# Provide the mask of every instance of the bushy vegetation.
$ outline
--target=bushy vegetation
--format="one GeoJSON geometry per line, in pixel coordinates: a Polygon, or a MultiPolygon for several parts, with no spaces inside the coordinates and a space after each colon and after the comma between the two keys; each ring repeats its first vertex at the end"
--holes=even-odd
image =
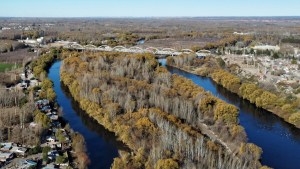
{"type": "MultiPolygon", "coordinates": [[[[39,99],[45,99],[49,100],[51,105],[55,105],[56,98],[56,94],[53,88],[53,82],[45,76],[47,70],[57,58],[61,58],[61,50],[52,49],[49,53],[43,55],[33,62],[30,65],[34,71],[35,76],[39,76],[42,81],[40,85],[32,89],[36,91],[40,89],[39,95],[39,99]]],[[[90,161],[88,156],[86,153],[85,141],[83,136],[79,133],[75,133],[69,129],[68,124],[64,128],[71,133],[71,141],[72,147],[71,147],[74,151],[75,158],[78,168],[86,169],[90,161]]],[[[47,115],[39,110],[35,110],[33,114],[34,121],[39,125],[39,128],[42,128],[41,131],[49,130],[51,120],[47,115]]],[[[67,152],[58,156],[55,161],[56,164],[60,164],[68,162],[68,157],[67,152]]],[[[63,135],[62,130],[58,130],[55,134],[56,138],[62,143],[65,141],[66,137],[63,135]]],[[[48,157],[47,153],[52,149],[49,147],[43,147],[43,160],[48,162],[48,157]]]]}
{"type": "Polygon", "coordinates": [[[0,53],[3,53],[12,52],[18,49],[24,48],[25,46],[25,45],[16,41],[8,40],[1,40],[0,38],[0,53]]]}
{"type": "Polygon", "coordinates": [[[67,86],[75,100],[79,102],[81,108],[105,127],[116,134],[134,152],[116,159],[112,167],[116,168],[190,168],[215,168],[219,164],[224,168],[241,167],[245,164],[250,168],[255,168],[261,165],[255,158],[248,159],[246,154],[253,151],[246,151],[242,159],[229,152],[237,152],[241,144],[246,144],[247,139],[243,128],[237,124],[238,109],[214,97],[195,84],[191,81],[177,75],[172,75],[165,69],[161,67],[152,55],[144,54],[98,53],[87,53],[83,56],[75,52],[64,52],[61,56],[69,56],[63,62],[61,69],[61,80],[67,86]],[[233,162],[225,161],[230,158],[233,162]],[[212,159],[217,160],[212,163],[212,159]]]}
{"type": "Polygon", "coordinates": [[[300,101],[296,99],[289,99],[289,96],[271,92],[264,88],[262,88],[255,84],[249,81],[244,82],[237,76],[233,74],[226,70],[227,67],[223,67],[219,59],[214,60],[214,59],[209,57],[204,59],[191,58],[191,56],[183,55],[176,57],[170,57],[166,60],[168,65],[173,66],[189,71],[193,71],[193,72],[197,74],[211,77],[214,81],[230,91],[237,94],[244,99],[245,99],[256,105],[258,107],[272,112],[283,118],[287,121],[299,127],[300,125],[300,121],[297,119],[300,105],[300,101]],[[194,72],[193,70],[198,70],[194,72]]]}
{"type": "Polygon", "coordinates": [[[234,93],[238,93],[239,87],[240,89],[241,81],[237,76],[231,74],[231,73],[224,71],[221,69],[217,70],[216,70],[211,74],[211,78],[217,83],[221,85],[227,89],[234,93]]]}
{"type": "Polygon", "coordinates": [[[32,62],[31,65],[33,69],[34,76],[40,78],[41,82],[47,76],[47,72],[46,71],[52,64],[58,56],[58,55],[60,51],[55,49],[53,49],[48,53],[43,55],[39,58],[32,62]]]}

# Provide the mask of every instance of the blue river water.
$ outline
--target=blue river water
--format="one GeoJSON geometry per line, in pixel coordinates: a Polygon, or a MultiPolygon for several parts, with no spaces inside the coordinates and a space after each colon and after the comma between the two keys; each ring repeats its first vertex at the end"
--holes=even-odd
{"type": "Polygon", "coordinates": [[[73,130],[82,134],[85,139],[88,155],[91,161],[91,162],[88,168],[91,169],[109,169],[113,161],[113,158],[118,157],[118,150],[123,149],[125,145],[115,140],[117,140],[114,134],[108,131],[92,119],[85,114],[78,106],[78,104],[73,101],[72,98],[60,83],[60,67],[61,63],[60,61],[53,64],[49,71],[48,78],[53,81],[54,85],[54,89],[57,95],[57,100],[58,104],[62,107],[64,112],[63,117],[70,125],[73,130]]]}
{"type": "MultiPolygon", "coordinates": [[[[210,78],[202,77],[174,68],[166,66],[169,71],[185,77],[192,80],[195,83],[219,98],[238,107],[240,111],[239,120],[241,125],[245,128],[249,141],[259,146],[263,149],[262,160],[262,164],[267,165],[276,169],[300,169],[300,130],[289,124],[271,113],[255,107],[256,106],[242,99],[213,82],[210,78]]],[[[87,151],[91,161],[89,168],[94,169],[104,168],[105,169],[109,169],[112,163],[114,157],[118,157],[118,150],[125,149],[123,143],[118,142],[115,136],[85,114],[72,99],[72,98],[60,83],[60,79],[59,74],[61,62],[57,62],[52,65],[49,71],[48,77],[54,82],[54,89],[57,94],[57,100],[59,104],[63,109],[64,113],[63,117],[69,122],[71,128],[83,135],[87,144],[87,151]]],[[[165,60],[158,60],[164,65],[165,65],[165,60]]]]}
{"type": "Polygon", "coordinates": [[[282,119],[271,113],[267,111],[258,108],[254,105],[247,101],[242,99],[237,95],[230,92],[221,86],[212,81],[210,78],[198,76],[175,68],[169,67],[165,65],[166,59],[160,59],[159,62],[164,66],[173,74],[175,73],[191,80],[196,84],[200,86],[206,90],[211,92],[215,96],[229,103],[234,105],[239,108],[239,118],[240,124],[244,127],[248,137],[249,142],[254,143],[263,149],[262,160],[262,164],[263,164],[276,169],[300,169],[300,130],[282,120],[282,119]]]}

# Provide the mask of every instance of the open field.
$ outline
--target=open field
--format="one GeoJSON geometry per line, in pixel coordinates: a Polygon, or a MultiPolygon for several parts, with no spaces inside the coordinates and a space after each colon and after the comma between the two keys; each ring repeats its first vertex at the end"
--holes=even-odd
{"type": "Polygon", "coordinates": [[[0,63],[0,72],[11,71],[9,70],[15,69],[21,66],[17,64],[5,63],[0,63]]]}
{"type": "Polygon", "coordinates": [[[38,18],[40,19],[28,18],[23,19],[17,18],[0,18],[0,22],[4,26],[9,28],[12,23],[22,27],[18,29],[5,30],[0,33],[0,39],[13,39],[11,40],[30,38],[34,39],[41,36],[45,37],[47,42],[52,42],[56,40],[62,40],[75,41],[82,45],[93,44],[97,46],[104,45],[115,46],[122,45],[127,47],[136,45],[139,40],[144,39],[145,43],[140,46],[168,47],[177,48],[190,48],[194,46],[202,47],[209,43],[213,43],[231,37],[234,32],[243,33],[254,38],[254,43],[266,43],[272,45],[276,45],[281,39],[283,43],[293,42],[293,46],[298,46],[297,41],[300,35],[299,33],[300,29],[299,25],[300,21],[300,17],[235,17],[231,18],[221,17],[196,17],[194,18],[38,18]],[[30,30],[21,31],[26,28],[30,30]]]}
{"type": "Polygon", "coordinates": [[[25,61],[37,55],[36,54],[36,53],[31,52],[27,52],[27,49],[20,49],[12,52],[2,53],[0,55],[0,62],[3,63],[8,63],[15,64],[13,63],[21,64],[25,61]]]}

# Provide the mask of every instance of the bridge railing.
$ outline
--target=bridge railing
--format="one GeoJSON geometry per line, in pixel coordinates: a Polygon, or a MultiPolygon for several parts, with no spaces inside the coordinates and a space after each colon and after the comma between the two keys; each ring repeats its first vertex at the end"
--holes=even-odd
{"type": "Polygon", "coordinates": [[[88,50],[107,51],[109,52],[114,51],[118,52],[135,53],[151,53],[159,55],[164,55],[177,56],[183,54],[189,54],[193,53],[197,55],[198,56],[206,56],[211,54],[210,51],[206,50],[203,50],[195,52],[190,49],[185,49],[177,50],[170,48],[163,48],[159,49],[154,47],[148,47],[144,49],[143,48],[134,46],[134,47],[127,48],[123,46],[119,46],[111,47],[107,45],[103,45],[98,47],[94,45],[87,45],[83,46],[79,44],[71,44],[73,45],[64,46],[65,48],[69,48],[81,50],[88,50]]]}

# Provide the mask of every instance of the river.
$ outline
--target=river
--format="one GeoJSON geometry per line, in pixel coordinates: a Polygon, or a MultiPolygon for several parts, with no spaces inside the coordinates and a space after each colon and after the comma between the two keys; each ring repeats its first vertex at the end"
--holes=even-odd
{"type": "MultiPolygon", "coordinates": [[[[171,73],[175,73],[190,79],[195,83],[219,98],[238,107],[240,111],[239,120],[241,125],[245,128],[249,141],[259,146],[263,149],[262,160],[262,164],[267,165],[276,169],[300,169],[300,130],[285,122],[281,119],[271,113],[255,107],[256,106],[242,99],[218,85],[209,78],[205,77],[201,77],[172,67],[166,67],[171,73]]],[[[83,135],[87,144],[87,148],[88,154],[91,160],[91,164],[88,168],[95,169],[103,168],[106,169],[110,168],[114,157],[118,157],[118,149],[125,149],[123,144],[115,140],[117,140],[113,133],[111,133],[81,111],[68,93],[60,83],[60,78],[59,73],[61,62],[56,62],[51,67],[48,75],[54,84],[54,89],[57,94],[57,101],[64,111],[63,117],[69,122],[71,128],[83,135]]],[[[159,60],[164,66],[165,64],[165,60],[159,60]]]]}
{"type": "Polygon", "coordinates": [[[60,69],[61,61],[54,63],[49,70],[49,74],[48,75],[49,79],[53,81],[54,85],[54,89],[57,95],[57,100],[58,104],[62,107],[64,112],[63,117],[70,125],[73,130],[82,134],[86,142],[88,155],[91,161],[88,169],[109,169],[113,161],[113,158],[118,157],[118,149],[126,149],[124,145],[118,141],[114,134],[108,131],[91,118],[78,107],[78,105],[72,98],[65,88],[61,85],[60,80],[60,69]]]}
{"type": "Polygon", "coordinates": [[[202,87],[206,90],[211,92],[215,96],[229,103],[234,105],[239,108],[239,118],[240,124],[244,127],[248,137],[249,142],[254,143],[259,146],[263,149],[262,160],[262,164],[263,164],[276,169],[300,169],[300,129],[298,129],[284,121],[280,118],[273,114],[267,111],[258,108],[254,105],[247,101],[242,99],[237,95],[230,92],[221,86],[216,84],[214,81],[209,78],[199,76],[189,73],[183,71],[175,68],[166,66],[166,59],[160,59],[159,62],[164,66],[173,74],[175,73],[191,80],[198,85],[202,87]]]}

